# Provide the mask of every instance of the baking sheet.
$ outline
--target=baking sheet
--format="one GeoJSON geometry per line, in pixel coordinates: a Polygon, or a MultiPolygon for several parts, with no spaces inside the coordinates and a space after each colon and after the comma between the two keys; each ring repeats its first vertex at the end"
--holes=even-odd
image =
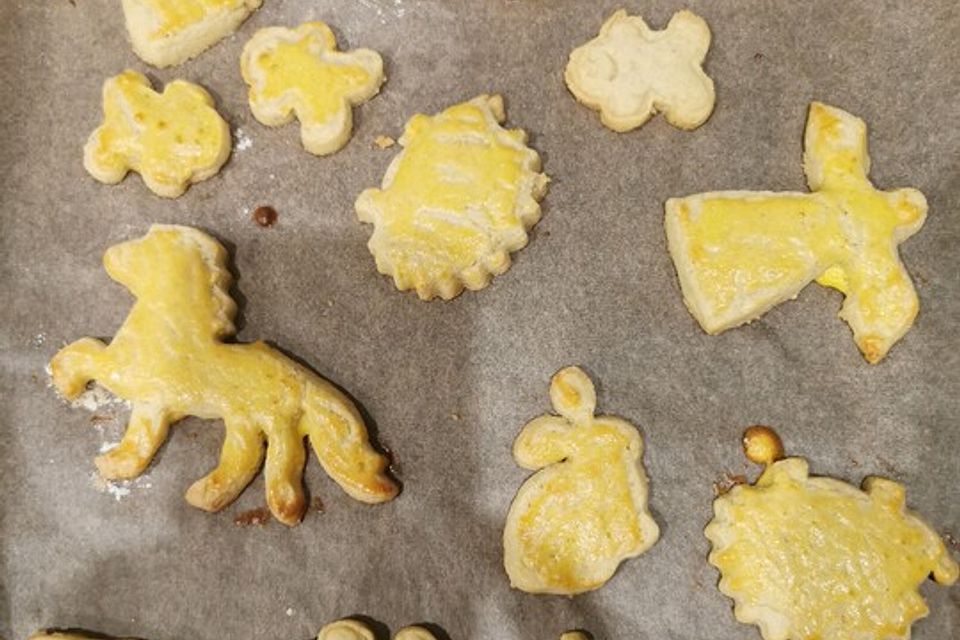
{"type": "MultiPolygon", "coordinates": [[[[906,483],[909,503],[943,532],[960,535],[956,482],[960,471],[960,359],[956,329],[960,306],[960,137],[959,14],[954,0],[918,2],[715,2],[561,1],[269,0],[235,35],[188,64],[159,72],[138,61],[127,44],[118,1],[8,0],[0,4],[3,110],[0,120],[0,300],[0,636],[14,640],[45,626],[79,627],[158,640],[305,639],[336,617],[364,613],[392,630],[413,622],[434,622],[453,639],[555,639],[561,631],[581,626],[602,639],[752,639],[756,630],[737,623],[705,560],[713,481],[747,470],[737,442],[743,427],[758,422],[777,426],[790,453],[809,457],[814,471],[858,482],[865,474],[882,474],[906,483]],[[102,270],[99,257],[113,243],[142,235],[153,222],[190,224],[209,230],[231,247],[242,310],[240,340],[269,339],[350,391],[375,423],[380,443],[393,451],[405,491],[392,503],[370,508],[346,497],[309,459],[305,482],[325,511],[309,513],[300,527],[234,525],[234,518],[264,505],[262,477],[234,505],[215,516],[188,507],[181,493],[217,461],[220,425],[188,419],[177,427],[143,480],[107,489],[94,483],[92,460],[102,445],[118,439],[124,411],[107,406],[92,414],[63,405],[47,387],[44,365],[61,345],[84,335],[112,336],[132,301],[102,270]],[[837,313],[840,295],[814,286],[749,327],[705,337],[683,306],[664,240],[661,203],[668,197],[715,189],[802,189],[801,140],[807,105],[815,98],[845,108],[869,122],[874,182],[884,188],[918,186],[930,201],[927,226],[901,248],[923,305],[915,326],[880,366],[865,365],[837,313]],[[509,125],[526,128],[552,180],[541,221],[510,271],[486,290],[446,302],[422,303],[377,274],[365,244],[372,229],[356,221],[352,202],[363,188],[377,184],[395,151],[374,148],[376,135],[398,136],[406,119],[416,111],[432,112],[485,91],[505,94],[509,125]],[[548,377],[566,364],[581,364],[597,380],[600,408],[635,421],[645,437],[652,509],[664,535],[652,551],[625,564],[604,589],[573,599],[511,592],[501,565],[501,529],[510,501],[526,475],[509,453],[523,422],[548,410],[548,377]],[[567,94],[560,76],[570,49],[595,35],[604,19],[623,4],[659,28],[684,5],[707,18],[714,37],[706,68],[717,84],[717,110],[701,130],[682,133],[658,117],[633,134],[613,134],[567,94]],[[153,197],[133,174],[115,188],[98,184],[82,170],[81,146],[100,118],[100,83],[128,66],[161,83],[181,76],[208,87],[242,143],[219,175],[172,202],[153,197]],[[370,47],[383,53],[389,78],[380,96],[358,109],[352,143],[333,157],[318,159],[300,149],[296,125],[270,131],[254,121],[247,106],[237,58],[246,39],[260,26],[328,20],[345,48],[370,47]],[[263,203],[277,208],[280,223],[267,231],[250,222],[250,211],[263,203]]],[[[960,636],[960,589],[923,587],[932,614],[914,627],[917,640],[960,636]]]]}

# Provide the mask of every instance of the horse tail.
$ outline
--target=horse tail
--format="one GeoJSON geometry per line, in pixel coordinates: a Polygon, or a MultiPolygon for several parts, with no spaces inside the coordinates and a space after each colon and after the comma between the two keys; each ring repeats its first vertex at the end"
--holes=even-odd
{"type": "Polygon", "coordinates": [[[316,376],[309,376],[304,391],[304,411],[300,426],[301,432],[308,437],[324,470],[349,496],[366,503],[378,503],[388,501],[397,495],[398,487],[386,472],[390,461],[371,446],[366,426],[356,406],[345,394],[328,382],[316,376]]]}

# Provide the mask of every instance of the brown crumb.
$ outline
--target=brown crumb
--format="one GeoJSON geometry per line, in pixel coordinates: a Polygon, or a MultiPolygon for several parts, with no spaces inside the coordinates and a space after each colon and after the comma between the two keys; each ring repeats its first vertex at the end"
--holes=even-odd
{"type": "Polygon", "coordinates": [[[234,524],[243,527],[254,525],[262,526],[268,523],[272,516],[266,507],[261,507],[238,514],[234,519],[234,524]]]}
{"type": "Polygon", "coordinates": [[[950,533],[947,532],[942,535],[944,541],[946,545],[956,553],[960,553],[960,541],[950,533]]]}
{"type": "Polygon", "coordinates": [[[253,220],[261,227],[265,228],[272,227],[277,222],[278,214],[275,209],[269,206],[260,206],[255,209],[252,215],[253,220]]]}
{"type": "Polygon", "coordinates": [[[454,421],[460,421],[462,416],[458,413],[455,412],[450,414],[450,419],[454,421]]]}
{"type": "Polygon", "coordinates": [[[719,497],[726,494],[734,487],[741,484],[745,484],[749,481],[746,476],[741,474],[732,474],[729,472],[725,472],[724,477],[721,479],[713,483],[714,496],[719,497]]]}
{"type": "Polygon", "coordinates": [[[762,53],[758,52],[754,54],[753,59],[758,62],[763,60],[764,56],[762,53]]]}
{"type": "Polygon", "coordinates": [[[116,420],[116,416],[109,414],[102,414],[96,413],[90,416],[89,420],[91,424],[98,424],[106,422],[112,422],[116,420]]]}
{"type": "Polygon", "coordinates": [[[323,513],[325,509],[322,500],[318,497],[314,497],[311,502],[311,507],[314,512],[323,513]]]}
{"type": "Polygon", "coordinates": [[[374,146],[382,150],[392,147],[396,144],[396,141],[391,137],[383,135],[378,135],[374,140],[374,146]]]}

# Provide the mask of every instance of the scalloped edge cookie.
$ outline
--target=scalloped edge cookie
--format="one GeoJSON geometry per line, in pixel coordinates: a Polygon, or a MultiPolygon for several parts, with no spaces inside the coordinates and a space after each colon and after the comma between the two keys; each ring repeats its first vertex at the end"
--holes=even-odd
{"type": "MultiPolygon", "coordinates": [[[[408,121],[399,142],[404,148],[391,162],[383,178],[381,187],[368,189],[359,194],[355,206],[359,221],[375,225],[368,246],[376,261],[377,270],[382,274],[392,277],[397,288],[402,291],[414,289],[422,301],[438,297],[448,300],[458,296],[465,288],[474,291],[487,287],[493,277],[505,273],[511,266],[510,254],[525,247],[528,242],[528,232],[541,218],[540,200],[545,197],[549,178],[541,170],[540,155],[526,144],[526,133],[521,129],[506,130],[501,126],[506,120],[503,98],[498,95],[482,95],[466,102],[456,104],[433,116],[417,114],[408,121]],[[486,128],[482,135],[489,134],[502,147],[516,152],[523,158],[518,169],[520,176],[511,214],[518,222],[495,236],[490,251],[464,269],[456,265],[441,268],[441,273],[427,273],[432,267],[403,263],[390,257],[394,237],[385,230],[393,213],[379,202],[389,193],[411,152],[410,147],[423,131],[452,121],[456,124],[458,109],[475,108],[482,114],[486,128]]],[[[424,211],[437,218],[452,217],[459,223],[466,219],[464,212],[430,211],[421,203],[417,203],[417,217],[424,211]]],[[[477,144],[475,137],[469,132],[464,135],[466,142],[456,141],[468,153],[470,144],[477,144]]],[[[434,253],[441,253],[449,247],[431,247],[431,260],[442,262],[434,253]]],[[[412,263],[417,261],[416,251],[409,251],[412,263]]]]}

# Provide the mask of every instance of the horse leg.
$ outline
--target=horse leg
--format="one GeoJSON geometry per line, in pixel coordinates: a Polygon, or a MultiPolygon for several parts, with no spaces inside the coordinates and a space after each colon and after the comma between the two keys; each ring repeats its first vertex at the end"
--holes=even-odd
{"type": "Polygon", "coordinates": [[[267,448],[265,468],[265,480],[268,506],[273,514],[279,521],[291,526],[297,524],[301,518],[306,506],[302,483],[302,476],[305,459],[305,450],[302,436],[293,421],[287,418],[281,419],[274,418],[265,430],[267,437],[267,448]]]}
{"type": "Polygon", "coordinates": [[[225,437],[218,465],[213,471],[191,485],[185,496],[188,503],[198,508],[212,512],[218,511],[235,500],[256,474],[263,460],[264,442],[263,433],[248,424],[225,418],[225,437]]]}
{"type": "Polygon", "coordinates": [[[84,391],[88,382],[96,378],[100,364],[99,360],[107,346],[102,342],[92,338],[84,338],[70,344],[59,351],[50,362],[50,371],[53,384],[60,394],[68,400],[74,399],[84,391]]]}
{"type": "Polygon", "coordinates": [[[118,446],[106,453],[96,458],[95,463],[102,477],[109,480],[128,479],[138,476],[149,464],[158,449],[167,437],[169,426],[174,420],[174,416],[163,407],[147,403],[134,403],[129,421],[123,437],[118,446]]]}
{"type": "Polygon", "coordinates": [[[366,503],[378,503],[388,501],[397,495],[398,487],[385,472],[389,461],[370,445],[365,425],[354,404],[336,388],[326,385],[309,386],[305,411],[300,426],[301,432],[308,436],[312,446],[324,470],[349,496],[366,503]]]}

